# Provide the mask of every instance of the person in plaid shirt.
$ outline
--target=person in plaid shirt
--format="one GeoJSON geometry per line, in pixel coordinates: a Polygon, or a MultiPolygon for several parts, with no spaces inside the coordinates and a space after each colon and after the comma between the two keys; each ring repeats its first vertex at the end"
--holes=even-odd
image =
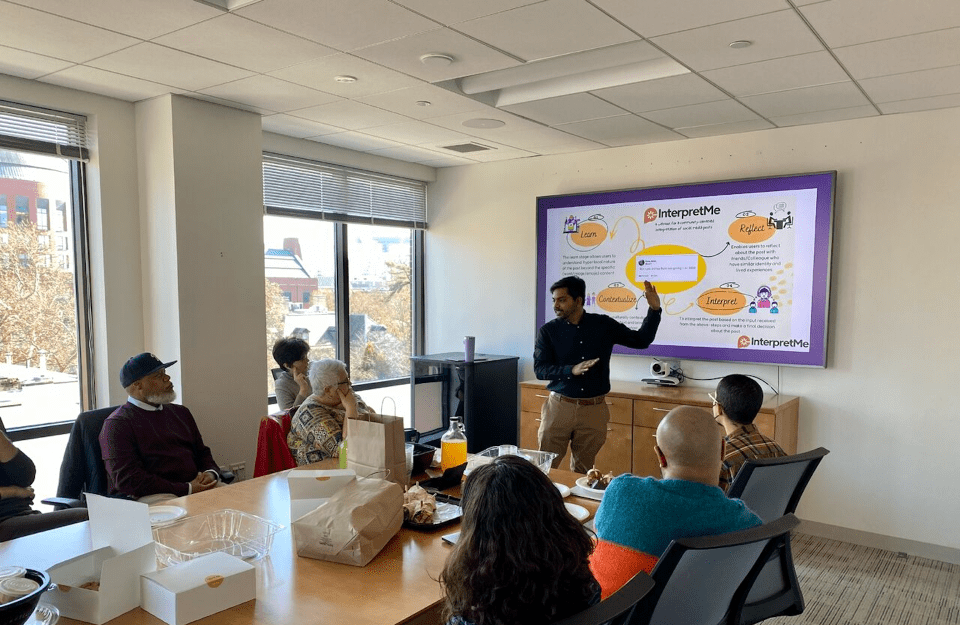
{"type": "Polygon", "coordinates": [[[726,492],[737,473],[747,460],[762,458],[775,458],[787,455],[777,443],[761,434],[753,423],[763,403],[763,392],[758,383],[751,378],[740,374],[732,374],[721,379],[717,387],[716,394],[712,396],[714,418],[725,431],[725,451],[718,485],[726,492]]]}

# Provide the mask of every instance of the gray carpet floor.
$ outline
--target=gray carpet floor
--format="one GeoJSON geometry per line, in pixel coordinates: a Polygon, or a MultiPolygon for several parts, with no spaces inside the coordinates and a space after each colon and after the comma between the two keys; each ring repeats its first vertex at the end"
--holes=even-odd
{"type": "Polygon", "coordinates": [[[838,541],[799,534],[794,534],[792,543],[796,569],[806,603],[805,612],[799,616],[768,619],[765,624],[796,625],[960,625],[960,565],[956,565],[838,541]]]}

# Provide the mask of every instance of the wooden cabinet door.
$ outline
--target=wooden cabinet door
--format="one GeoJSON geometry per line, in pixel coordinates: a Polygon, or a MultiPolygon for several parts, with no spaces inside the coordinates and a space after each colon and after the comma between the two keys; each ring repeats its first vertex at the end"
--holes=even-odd
{"type": "Polygon", "coordinates": [[[596,458],[595,467],[604,474],[610,472],[616,475],[631,472],[632,462],[632,426],[609,422],[608,427],[607,438],[596,458]]]}
{"type": "Polygon", "coordinates": [[[656,429],[651,427],[635,426],[633,430],[632,457],[633,474],[641,477],[652,476],[657,478],[661,477],[659,461],[654,450],[656,429]]]}
{"type": "Polygon", "coordinates": [[[538,412],[529,412],[525,411],[521,412],[520,435],[520,448],[525,449],[534,450],[538,450],[538,439],[537,435],[542,415],[538,412]]]}

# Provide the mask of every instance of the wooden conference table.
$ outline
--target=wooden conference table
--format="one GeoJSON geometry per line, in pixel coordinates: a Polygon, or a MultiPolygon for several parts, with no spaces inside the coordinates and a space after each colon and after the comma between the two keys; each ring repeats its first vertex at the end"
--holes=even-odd
{"type": "MultiPolygon", "coordinates": [[[[290,526],[289,495],[285,471],[165,502],[185,508],[190,516],[225,509],[236,509],[281,523],[286,528],[275,536],[269,556],[257,563],[257,599],[197,621],[200,625],[304,623],[368,625],[439,623],[438,611],[442,596],[438,578],[451,547],[441,541],[441,535],[458,530],[456,523],[426,533],[403,528],[366,567],[356,567],[297,556],[290,526]]],[[[0,566],[17,565],[41,569],[91,549],[89,523],[81,523],[0,544],[0,566]]],[[[115,625],[163,625],[161,621],[139,607],[109,622],[115,625]]],[[[553,469],[549,475],[553,481],[573,487],[579,474],[553,469]]],[[[583,506],[593,515],[599,502],[570,495],[566,501],[583,506]]],[[[333,468],[319,464],[304,469],[333,468]]],[[[70,619],[61,619],[60,623],[77,623],[70,619]]]]}

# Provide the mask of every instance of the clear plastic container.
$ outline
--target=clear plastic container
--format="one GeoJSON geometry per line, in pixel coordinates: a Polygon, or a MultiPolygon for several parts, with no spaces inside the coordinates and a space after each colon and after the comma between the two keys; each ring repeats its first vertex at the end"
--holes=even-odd
{"type": "Polygon", "coordinates": [[[228,509],[211,513],[188,517],[182,521],[168,526],[154,528],[153,532],[158,560],[162,565],[171,566],[212,552],[224,552],[249,561],[259,560],[268,554],[275,534],[285,528],[281,524],[236,510],[228,509]]]}
{"type": "Polygon", "coordinates": [[[495,458],[501,455],[517,455],[526,459],[539,467],[545,474],[549,475],[552,461],[556,458],[557,453],[535,450],[518,449],[514,447],[505,445],[488,448],[469,459],[467,467],[465,471],[467,474],[477,467],[490,462],[495,458]]]}

